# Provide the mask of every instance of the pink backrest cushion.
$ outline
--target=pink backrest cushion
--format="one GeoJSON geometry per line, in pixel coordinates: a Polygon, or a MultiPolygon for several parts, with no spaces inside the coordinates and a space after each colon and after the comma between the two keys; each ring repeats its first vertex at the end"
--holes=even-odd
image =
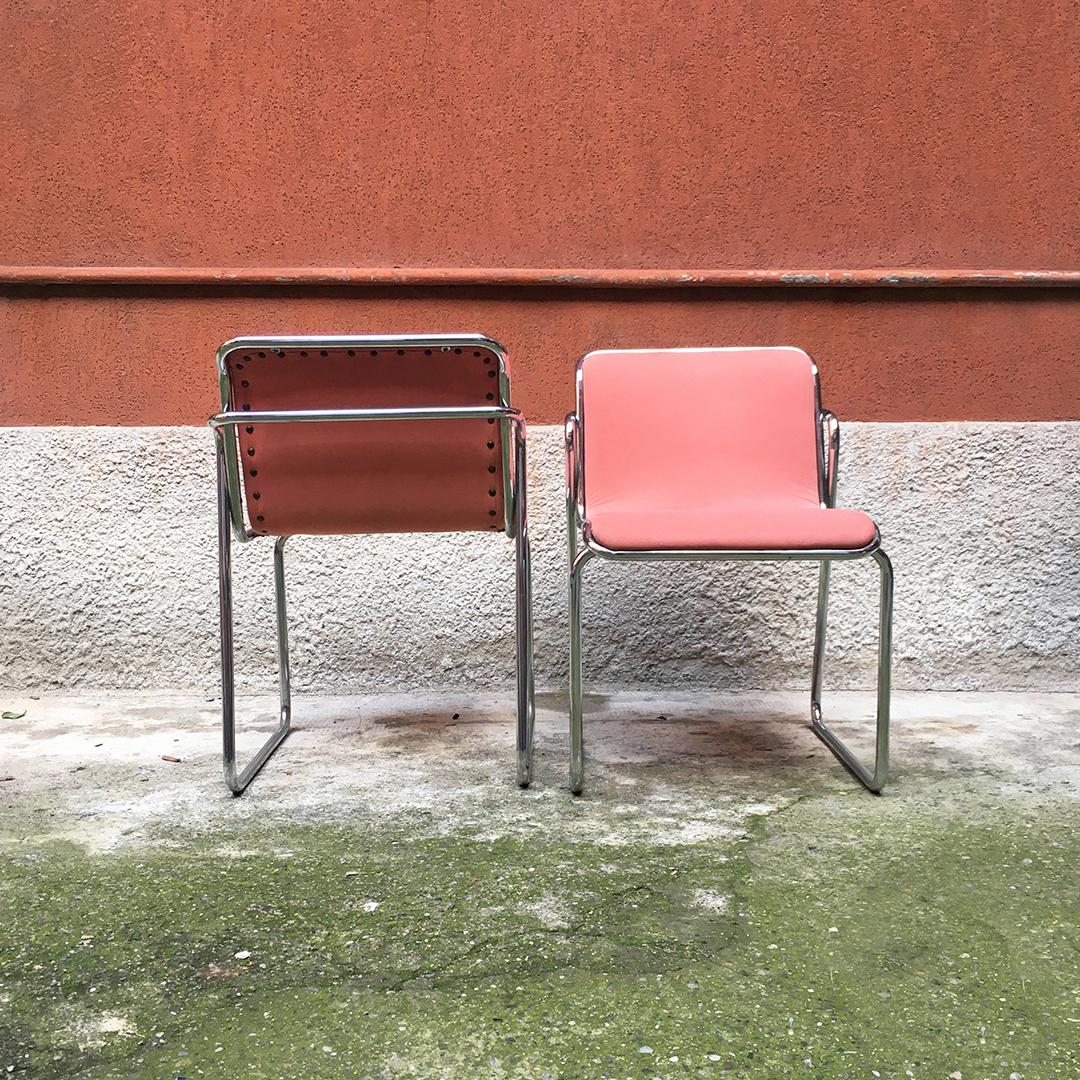
{"type": "Polygon", "coordinates": [[[715,506],[719,504],[767,505],[779,502],[820,506],[816,388],[813,362],[804,351],[791,347],[750,348],[607,350],[587,354],[581,365],[586,510],[607,503],[679,507],[715,506]]]}

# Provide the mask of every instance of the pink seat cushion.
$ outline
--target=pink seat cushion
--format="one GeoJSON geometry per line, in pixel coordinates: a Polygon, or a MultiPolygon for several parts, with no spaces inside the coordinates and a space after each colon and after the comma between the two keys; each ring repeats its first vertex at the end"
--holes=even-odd
{"type": "Polygon", "coordinates": [[[858,511],[850,510],[791,507],[779,504],[706,508],[653,507],[627,500],[623,503],[605,505],[591,513],[589,520],[591,535],[602,546],[617,550],[858,550],[872,544],[877,534],[873,519],[858,511]]]}
{"type": "Polygon", "coordinates": [[[598,544],[616,550],[860,550],[874,543],[878,532],[872,518],[856,510],[822,509],[818,465],[817,401],[812,360],[800,349],[780,348],[602,351],[589,354],[581,364],[585,515],[587,531],[598,544]]]}

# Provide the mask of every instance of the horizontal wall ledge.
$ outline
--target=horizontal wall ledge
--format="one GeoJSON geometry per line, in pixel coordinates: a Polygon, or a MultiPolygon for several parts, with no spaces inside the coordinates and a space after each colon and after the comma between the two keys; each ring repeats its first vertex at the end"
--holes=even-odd
{"type": "Polygon", "coordinates": [[[669,289],[750,287],[844,288],[940,287],[955,288],[1080,287],[1080,270],[951,269],[936,268],[802,269],[798,268],[677,270],[606,268],[552,268],[296,267],[84,266],[0,266],[0,285],[31,286],[96,285],[191,286],[456,286],[553,287],[591,289],[669,289]]]}

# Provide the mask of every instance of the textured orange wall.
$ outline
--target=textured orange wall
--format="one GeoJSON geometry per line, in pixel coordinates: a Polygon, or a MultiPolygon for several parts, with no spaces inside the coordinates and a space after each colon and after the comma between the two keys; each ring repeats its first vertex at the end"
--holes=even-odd
{"type": "MultiPolygon", "coordinates": [[[[943,266],[1073,269],[1080,251],[1079,24],[1073,2],[756,2],[589,0],[573,4],[407,0],[148,4],[134,0],[0,0],[0,259],[11,264],[701,267],[943,266]]],[[[554,420],[568,404],[573,360],[594,345],[793,342],[818,353],[834,407],[853,418],[1080,416],[1074,361],[1080,323],[1076,294],[810,292],[673,294],[493,291],[27,290],[3,289],[3,422],[195,423],[213,406],[212,347],[232,332],[483,329],[514,349],[522,404],[540,420],[554,420]]]]}

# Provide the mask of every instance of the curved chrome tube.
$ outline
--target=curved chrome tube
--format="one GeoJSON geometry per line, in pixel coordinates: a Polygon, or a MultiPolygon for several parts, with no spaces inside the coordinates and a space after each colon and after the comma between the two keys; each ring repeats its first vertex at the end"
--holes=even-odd
{"type": "Polygon", "coordinates": [[[238,770],[235,737],[235,703],[231,531],[228,486],[222,437],[219,430],[217,441],[220,633],[222,672],[223,760],[225,780],[230,790],[239,796],[289,733],[291,726],[291,691],[284,562],[284,551],[288,537],[279,537],[274,547],[275,606],[279,676],[279,725],[243,770],[238,770]]]}
{"type": "Polygon", "coordinates": [[[514,424],[513,531],[515,540],[517,717],[517,780],[520,787],[528,787],[532,779],[533,739],[535,720],[535,705],[530,541],[527,516],[526,447],[524,424],[514,424]]]}
{"type": "Polygon", "coordinates": [[[888,779],[889,759],[893,591],[894,576],[891,562],[884,551],[879,548],[871,554],[880,570],[878,646],[878,663],[875,748],[873,770],[867,769],[848,748],[823,722],[821,708],[830,563],[823,562],[820,575],[811,694],[811,725],[813,730],[852,774],[874,794],[880,793],[888,779]]]}

